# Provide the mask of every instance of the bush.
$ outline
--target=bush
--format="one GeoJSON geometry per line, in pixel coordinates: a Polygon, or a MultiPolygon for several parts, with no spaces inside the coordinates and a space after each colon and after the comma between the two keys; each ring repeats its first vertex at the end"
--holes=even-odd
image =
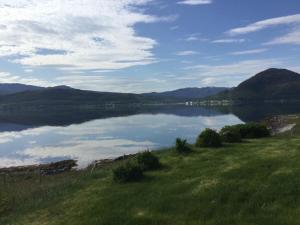
{"type": "Polygon", "coordinates": [[[222,145],[222,140],[220,135],[215,131],[211,129],[205,129],[199,136],[197,139],[196,144],[197,147],[221,147],[222,145]]]}
{"type": "Polygon", "coordinates": [[[177,153],[184,154],[189,153],[191,150],[187,143],[187,141],[179,138],[177,138],[176,141],[175,149],[177,153]]]}
{"type": "Polygon", "coordinates": [[[143,171],[152,170],[158,169],[160,167],[160,163],[158,157],[155,156],[152,152],[148,151],[140,153],[137,156],[137,162],[139,166],[140,166],[143,171]]]}
{"type": "Polygon", "coordinates": [[[120,182],[129,182],[138,181],[142,179],[143,177],[143,172],[142,168],[135,163],[131,162],[124,163],[126,164],[121,165],[113,170],[113,177],[115,181],[120,182]]]}
{"type": "Polygon", "coordinates": [[[270,136],[270,132],[265,125],[257,123],[249,123],[247,124],[240,124],[232,126],[229,126],[230,129],[237,129],[239,132],[242,138],[261,138],[270,136]]]}
{"type": "Polygon", "coordinates": [[[229,143],[234,143],[241,142],[242,140],[242,139],[239,129],[233,126],[226,126],[222,128],[220,132],[220,135],[222,139],[222,141],[229,143]]]}

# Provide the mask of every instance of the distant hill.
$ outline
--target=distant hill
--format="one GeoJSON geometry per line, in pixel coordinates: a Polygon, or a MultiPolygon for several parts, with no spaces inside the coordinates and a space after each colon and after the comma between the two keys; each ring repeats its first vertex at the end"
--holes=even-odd
{"type": "Polygon", "coordinates": [[[32,107],[56,106],[64,109],[68,106],[75,107],[81,105],[92,106],[113,103],[117,104],[146,103],[166,103],[183,101],[189,99],[226,99],[244,102],[284,101],[300,101],[300,74],[286,69],[268,69],[243,82],[235,88],[230,89],[222,87],[190,88],[179,89],[172,91],[157,93],[132,94],[128,93],[120,93],[104,92],[88,91],[76,89],[66,86],[60,86],[45,88],[34,86],[18,84],[0,84],[0,105],[12,105],[20,107],[25,105],[32,107]]]}
{"type": "Polygon", "coordinates": [[[191,99],[208,97],[209,96],[214,95],[223,91],[228,90],[228,88],[222,87],[210,87],[198,88],[194,87],[192,88],[187,88],[179,89],[172,91],[163,92],[157,93],[159,92],[146,93],[142,95],[148,96],[165,97],[184,99],[191,99]]]}
{"type": "Polygon", "coordinates": [[[247,80],[243,82],[235,88],[220,93],[215,96],[212,96],[213,99],[229,99],[243,101],[274,101],[285,100],[287,101],[300,100],[300,74],[289,70],[283,69],[278,69],[272,68],[259,73],[247,80]]]}
{"type": "Polygon", "coordinates": [[[26,91],[35,91],[45,89],[42,87],[34,86],[30,85],[26,85],[17,83],[0,83],[0,95],[6,95],[18,93],[26,91]]]}
{"type": "Polygon", "coordinates": [[[98,105],[102,104],[113,103],[117,104],[120,103],[124,104],[131,103],[154,102],[159,101],[163,101],[163,99],[156,97],[139,95],[139,94],[116,93],[108,92],[103,92],[89,91],[76,89],[66,86],[56,86],[58,87],[43,88],[39,90],[23,91],[25,92],[6,95],[0,96],[0,104],[12,105],[12,104],[36,106],[54,105],[64,107],[70,106],[87,105],[98,105]]]}
{"type": "Polygon", "coordinates": [[[80,105],[95,105],[111,103],[121,104],[134,103],[150,103],[175,102],[179,100],[205,97],[227,89],[225,88],[217,88],[213,87],[203,88],[191,88],[181,89],[173,91],[160,93],[153,93],[139,94],[123,93],[103,92],[89,91],[77,89],[67,86],[59,86],[46,88],[20,84],[0,84],[3,88],[3,94],[0,94],[0,104],[12,105],[16,104],[23,105],[37,106],[54,105],[62,107],[80,105]]]}

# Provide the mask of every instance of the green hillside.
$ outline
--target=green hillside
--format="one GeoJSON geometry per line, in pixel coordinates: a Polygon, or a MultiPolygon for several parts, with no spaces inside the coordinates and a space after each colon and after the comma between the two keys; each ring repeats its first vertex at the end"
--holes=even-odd
{"type": "Polygon", "coordinates": [[[248,102],[255,101],[255,102],[260,101],[300,101],[300,74],[294,72],[289,70],[283,69],[268,69],[258,74],[243,82],[235,88],[228,90],[216,95],[211,97],[213,99],[231,99],[231,100],[248,102]]]}

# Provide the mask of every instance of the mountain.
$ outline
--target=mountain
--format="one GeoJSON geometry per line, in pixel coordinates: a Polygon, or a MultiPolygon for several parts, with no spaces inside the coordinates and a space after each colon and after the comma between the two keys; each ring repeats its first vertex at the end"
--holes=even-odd
{"type": "Polygon", "coordinates": [[[272,68],[259,73],[247,80],[243,82],[235,88],[223,92],[216,95],[217,96],[212,96],[212,99],[228,99],[242,101],[278,101],[280,100],[285,101],[289,101],[300,100],[300,74],[286,69],[278,69],[272,68]]]}
{"type": "Polygon", "coordinates": [[[286,69],[276,69],[272,68],[259,73],[247,80],[243,82],[235,88],[230,89],[221,87],[191,88],[180,89],[172,91],[157,93],[134,94],[126,93],[101,92],[80,90],[65,86],[59,86],[47,88],[18,84],[0,84],[0,93],[5,93],[0,96],[0,105],[5,106],[17,106],[23,109],[23,105],[33,108],[48,106],[54,106],[63,109],[70,107],[76,107],[84,105],[84,107],[94,107],[100,105],[113,103],[118,104],[163,103],[177,102],[189,99],[203,99],[232,100],[238,102],[251,102],[280,101],[300,101],[300,74],[286,69]]]}
{"type": "Polygon", "coordinates": [[[70,89],[68,90],[73,89],[75,89],[69,86],[63,85],[59,85],[61,86],[48,87],[48,89],[70,89]]]}
{"type": "Polygon", "coordinates": [[[210,87],[198,88],[195,87],[191,88],[187,88],[179,89],[172,91],[163,92],[157,93],[158,92],[146,93],[142,94],[146,96],[165,97],[182,99],[191,99],[208,97],[209,96],[214,95],[223,91],[228,90],[228,88],[222,87],[210,87]]]}
{"type": "Polygon", "coordinates": [[[76,89],[68,86],[58,86],[45,88],[34,86],[19,84],[0,84],[3,90],[2,95],[0,93],[0,104],[5,105],[17,105],[24,106],[24,105],[32,107],[41,106],[43,107],[53,105],[63,108],[67,108],[67,106],[90,105],[100,105],[112,103],[120,104],[135,103],[152,103],[175,102],[179,99],[186,99],[199,98],[208,96],[227,89],[225,88],[217,88],[213,87],[201,88],[186,88],[168,92],[158,93],[135,94],[127,93],[99,92],[76,89]]]}
{"type": "Polygon", "coordinates": [[[50,105],[65,108],[69,106],[92,105],[100,105],[113,103],[118,104],[118,103],[122,104],[135,103],[152,102],[163,101],[163,99],[158,97],[150,96],[145,96],[137,94],[118,93],[108,92],[104,92],[88,91],[84,90],[76,89],[66,86],[56,86],[58,87],[43,88],[39,90],[29,91],[25,91],[21,93],[17,93],[8,95],[4,95],[0,96],[0,104],[5,105],[24,105],[32,107],[46,106],[50,105]]]}
{"type": "Polygon", "coordinates": [[[18,93],[26,91],[35,91],[44,89],[44,88],[36,86],[20,84],[18,83],[0,83],[0,95],[6,95],[18,93]]]}

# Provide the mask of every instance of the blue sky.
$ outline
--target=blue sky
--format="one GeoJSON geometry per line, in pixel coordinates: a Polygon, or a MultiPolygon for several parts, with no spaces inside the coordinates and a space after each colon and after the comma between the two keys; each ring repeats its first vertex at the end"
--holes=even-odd
{"type": "Polygon", "coordinates": [[[0,0],[0,82],[17,82],[42,86],[69,85],[77,88],[102,91],[137,92],[162,91],[185,87],[222,86],[234,86],[258,72],[271,67],[286,68],[300,72],[300,1],[294,0],[158,0],[12,0],[0,0]]]}

